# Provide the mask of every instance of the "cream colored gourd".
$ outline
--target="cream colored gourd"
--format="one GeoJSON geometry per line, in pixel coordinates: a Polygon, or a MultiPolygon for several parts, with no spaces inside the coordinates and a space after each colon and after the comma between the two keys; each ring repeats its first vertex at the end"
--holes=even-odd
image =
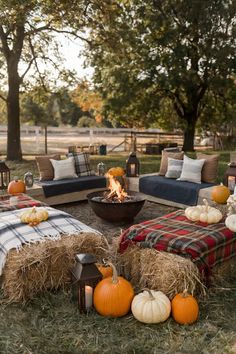
{"type": "Polygon", "coordinates": [[[225,221],[225,224],[227,228],[234,232],[236,232],[236,214],[234,214],[227,216],[227,217],[225,221]]]}
{"type": "Polygon", "coordinates": [[[163,292],[159,291],[149,290],[148,289],[135,296],[132,302],[131,307],[132,312],[134,317],[139,321],[145,323],[158,323],[166,321],[170,315],[171,309],[171,304],[168,298],[163,292]]]}
{"type": "Polygon", "coordinates": [[[198,221],[210,224],[217,223],[221,220],[223,216],[221,212],[217,209],[213,207],[209,206],[209,205],[206,199],[203,200],[204,204],[205,205],[199,205],[194,207],[190,207],[186,208],[185,213],[185,215],[189,220],[194,221],[198,221]]]}
{"type": "Polygon", "coordinates": [[[46,209],[42,208],[38,209],[35,207],[31,208],[33,209],[28,210],[21,214],[20,219],[22,223],[26,223],[32,226],[39,224],[42,221],[44,221],[48,219],[48,212],[46,209]]]}
{"type": "Polygon", "coordinates": [[[189,207],[185,209],[185,215],[189,220],[194,221],[199,221],[200,215],[204,209],[205,206],[200,205],[196,205],[198,206],[189,207]]]}
{"type": "Polygon", "coordinates": [[[203,200],[203,201],[205,205],[205,209],[204,210],[200,215],[199,221],[202,222],[210,224],[218,223],[222,218],[223,216],[221,212],[217,209],[213,207],[210,207],[206,199],[203,200]]]}

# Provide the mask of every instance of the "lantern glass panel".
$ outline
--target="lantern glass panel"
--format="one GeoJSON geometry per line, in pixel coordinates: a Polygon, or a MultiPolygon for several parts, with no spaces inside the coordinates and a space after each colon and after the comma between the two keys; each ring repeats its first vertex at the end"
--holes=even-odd
{"type": "Polygon", "coordinates": [[[236,164],[234,163],[230,163],[228,166],[228,167],[225,174],[225,183],[228,187],[232,193],[234,191],[236,183],[236,164]]]}
{"type": "Polygon", "coordinates": [[[139,174],[140,164],[135,152],[132,152],[129,156],[129,157],[126,162],[126,176],[129,177],[135,177],[139,176],[139,174]]]}
{"type": "Polygon", "coordinates": [[[10,182],[10,170],[7,165],[6,165],[4,161],[0,161],[0,189],[2,190],[7,189],[8,185],[10,182]]]}
{"type": "Polygon", "coordinates": [[[228,181],[228,188],[231,190],[229,191],[233,191],[235,187],[236,181],[236,177],[234,176],[229,176],[227,177],[228,181]]]}

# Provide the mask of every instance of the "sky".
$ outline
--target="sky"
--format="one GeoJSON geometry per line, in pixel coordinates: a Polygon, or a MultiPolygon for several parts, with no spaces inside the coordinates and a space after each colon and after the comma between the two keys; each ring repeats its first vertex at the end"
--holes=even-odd
{"type": "Polygon", "coordinates": [[[93,71],[91,67],[85,69],[83,66],[84,61],[84,57],[82,57],[80,53],[83,49],[83,41],[78,39],[74,40],[69,39],[67,38],[63,35],[58,35],[58,38],[62,46],[61,49],[62,56],[64,57],[65,61],[65,66],[66,68],[71,70],[72,69],[76,70],[77,73],[80,78],[85,77],[89,79],[92,75],[93,71]]]}

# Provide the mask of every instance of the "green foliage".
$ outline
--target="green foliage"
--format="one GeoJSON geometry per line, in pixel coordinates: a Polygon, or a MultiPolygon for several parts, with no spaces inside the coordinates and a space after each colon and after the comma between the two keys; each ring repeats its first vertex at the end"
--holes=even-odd
{"type": "Polygon", "coordinates": [[[84,127],[98,127],[101,126],[97,123],[95,119],[90,117],[91,116],[83,116],[78,120],[77,127],[81,128],[84,127]]]}
{"type": "Polygon", "coordinates": [[[117,119],[125,126],[147,126],[160,119],[159,113],[164,99],[170,101],[181,126],[185,133],[184,147],[192,150],[195,126],[205,106],[208,102],[206,92],[210,91],[214,93],[221,87],[232,87],[234,83],[231,75],[235,70],[235,51],[236,47],[235,24],[235,4],[233,0],[191,1],[173,1],[132,0],[119,3],[113,1],[98,8],[93,8],[93,27],[90,33],[90,39],[92,43],[92,50],[86,52],[92,65],[95,69],[94,79],[101,91],[106,102],[105,108],[110,119],[117,119]]]}

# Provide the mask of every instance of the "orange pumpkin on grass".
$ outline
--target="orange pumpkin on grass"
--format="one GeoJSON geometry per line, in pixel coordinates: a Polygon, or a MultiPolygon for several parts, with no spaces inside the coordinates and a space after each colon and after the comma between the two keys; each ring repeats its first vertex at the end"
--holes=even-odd
{"type": "Polygon", "coordinates": [[[131,303],[134,296],[134,291],[132,286],[127,280],[120,276],[118,276],[117,271],[114,265],[110,263],[107,263],[112,267],[113,273],[113,277],[108,277],[100,281],[97,285],[94,291],[94,304],[95,308],[99,314],[103,316],[120,317],[126,315],[129,311],[131,307],[131,303]]]}
{"type": "Polygon", "coordinates": [[[8,193],[12,195],[16,195],[21,193],[25,193],[26,188],[25,187],[25,183],[21,180],[17,178],[19,177],[14,177],[14,180],[9,183],[8,188],[8,193]]]}
{"type": "Polygon", "coordinates": [[[199,307],[196,299],[191,295],[187,293],[187,290],[184,290],[183,293],[180,293],[176,295],[175,296],[172,300],[171,304],[172,308],[172,315],[175,321],[180,324],[190,324],[194,323],[197,319],[199,314],[199,307]]]}

